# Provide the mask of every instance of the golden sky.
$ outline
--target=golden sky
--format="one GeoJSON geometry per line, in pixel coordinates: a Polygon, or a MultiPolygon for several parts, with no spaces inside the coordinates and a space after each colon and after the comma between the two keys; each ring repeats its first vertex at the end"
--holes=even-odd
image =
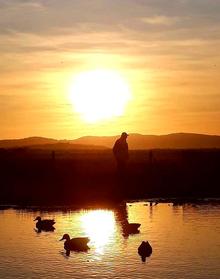
{"type": "Polygon", "coordinates": [[[175,132],[190,132],[220,135],[220,1],[212,0],[97,0],[28,0],[0,0],[0,114],[0,139],[40,136],[62,139],[69,139],[87,135],[116,135],[123,131],[146,134],[165,134],[175,132]],[[76,110],[69,99],[69,90],[77,73],[95,70],[95,68],[119,72],[131,90],[131,97],[126,104],[122,115],[98,122],[86,122],[76,110]]]}

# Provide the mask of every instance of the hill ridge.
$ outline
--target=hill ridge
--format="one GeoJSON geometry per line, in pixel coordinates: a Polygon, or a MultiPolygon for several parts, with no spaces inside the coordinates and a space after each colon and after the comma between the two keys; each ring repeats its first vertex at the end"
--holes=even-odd
{"type": "MultiPolygon", "coordinates": [[[[186,133],[181,132],[177,133],[173,133],[164,135],[146,135],[134,133],[131,133],[128,138],[129,149],[150,149],[159,148],[164,149],[168,148],[172,149],[181,148],[185,149],[196,148],[220,148],[220,136],[216,135],[212,135],[193,133],[186,133]]],[[[97,148],[112,148],[115,141],[120,135],[108,136],[95,136],[89,135],[87,136],[83,136],[79,138],[70,140],[66,139],[58,140],[57,139],[35,136],[19,139],[0,140],[0,148],[6,148],[25,147],[38,146],[61,145],[65,148],[65,144],[74,148],[82,148],[83,146],[96,149],[97,148]]]]}

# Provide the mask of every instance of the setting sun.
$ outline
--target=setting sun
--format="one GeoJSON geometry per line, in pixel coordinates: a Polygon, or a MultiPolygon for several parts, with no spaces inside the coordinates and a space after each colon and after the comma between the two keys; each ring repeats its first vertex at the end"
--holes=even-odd
{"type": "Polygon", "coordinates": [[[72,82],[70,89],[70,100],[74,107],[75,111],[81,115],[85,121],[90,122],[97,122],[119,116],[123,114],[127,103],[131,97],[131,93],[128,84],[118,71],[102,70],[95,70],[93,71],[83,72],[77,75],[72,82]]]}

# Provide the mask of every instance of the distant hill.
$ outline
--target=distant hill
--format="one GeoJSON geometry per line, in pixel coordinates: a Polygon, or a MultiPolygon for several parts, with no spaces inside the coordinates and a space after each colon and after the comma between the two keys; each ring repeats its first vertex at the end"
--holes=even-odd
{"type": "Polygon", "coordinates": [[[57,143],[58,141],[54,139],[47,138],[41,137],[28,137],[30,138],[19,139],[1,140],[0,141],[0,148],[7,148],[22,147],[26,147],[36,145],[53,144],[57,143]]]}
{"type": "MultiPolygon", "coordinates": [[[[216,136],[200,134],[186,133],[173,133],[175,134],[161,135],[160,136],[152,135],[130,134],[128,138],[129,149],[151,149],[156,148],[165,149],[169,148],[174,149],[181,148],[185,149],[198,148],[220,148],[220,136],[216,136]]],[[[112,148],[115,141],[120,136],[86,136],[73,140],[58,140],[46,138],[38,137],[34,137],[21,139],[9,140],[0,140],[0,148],[28,147],[48,148],[53,146],[54,149],[60,148],[61,149],[99,149],[112,148]]]]}
{"type": "MultiPolygon", "coordinates": [[[[161,135],[159,136],[153,135],[130,134],[128,138],[129,148],[132,149],[148,149],[159,148],[163,149],[170,148],[176,148],[174,149],[181,148],[185,149],[198,148],[220,148],[220,136],[205,135],[201,134],[185,133],[173,133],[175,134],[161,135]]],[[[78,139],[71,141],[79,144],[92,144],[103,145],[112,148],[115,141],[119,136],[100,137],[92,136],[88,136],[86,137],[82,137],[78,139]]]]}
{"type": "Polygon", "coordinates": [[[0,148],[20,148],[27,147],[37,149],[53,149],[55,150],[60,149],[64,150],[65,149],[81,149],[79,150],[86,149],[105,149],[108,147],[96,145],[90,144],[92,145],[86,144],[74,143],[73,141],[65,140],[57,140],[48,138],[38,137],[29,137],[29,138],[9,140],[0,140],[0,148]]]}

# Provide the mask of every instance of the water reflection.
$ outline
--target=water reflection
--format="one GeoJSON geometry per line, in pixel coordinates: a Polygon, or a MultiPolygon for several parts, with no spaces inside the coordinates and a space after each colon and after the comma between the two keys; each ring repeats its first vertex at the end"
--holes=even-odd
{"type": "Polygon", "coordinates": [[[115,229],[115,221],[113,212],[108,210],[93,210],[95,211],[91,211],[84,213],[81,217],[81,219],[82,225],[86,234],[90,239],[90,243],[94,246],[97,253],[102,254],[103,254],[104,250],[104,248],[110,241],[113,236],[115,229]]]}
{"type": "Polygon", "coordinates": [[[53,228],[49,229],[46,229],[36,228],[33,230],[37,233],[46,232],[54,232],[55,230],[54,226],[53,228]]]}
{"type": "Polygon", "coordinates": [[[189,278],[204,279],[204,273],[206,278],[220,278],[219,264],[220,260],[220,224],[219,220],[220,212],[220,206],[206,205],[199,205],[195,207],[191,205],[172,206],[166,203],[160,203],[156,206],[145,206],[146,203],[133,203],[122,208],[111,210],[78,210],[38,212],[28,211],[6,210],[0,214],[0,270],[1,278],[7,279],[14,278],[116,278],[124,279],[145,278],[169,279],[186,277],[186,269],[189,278]],[[62,243],[58,241],[67,232],[71,238],[88,236],[91,240],[87,245],[91,248],[85,253],[72,252],[68,258],[62,243]],[[33,232],[34,225],[33,220],[38,214],[44,219],[56,219],[56,230],[52,232],[46,232],[39,234],[33,232]],[[122,220],[141,223],[141,233],[126,239],[122,237],[122,220]],[[142,264],[138,249],[142,241],[149,242],[153,250],[152,256],[146,258],[146,263],[142,264]]]}

